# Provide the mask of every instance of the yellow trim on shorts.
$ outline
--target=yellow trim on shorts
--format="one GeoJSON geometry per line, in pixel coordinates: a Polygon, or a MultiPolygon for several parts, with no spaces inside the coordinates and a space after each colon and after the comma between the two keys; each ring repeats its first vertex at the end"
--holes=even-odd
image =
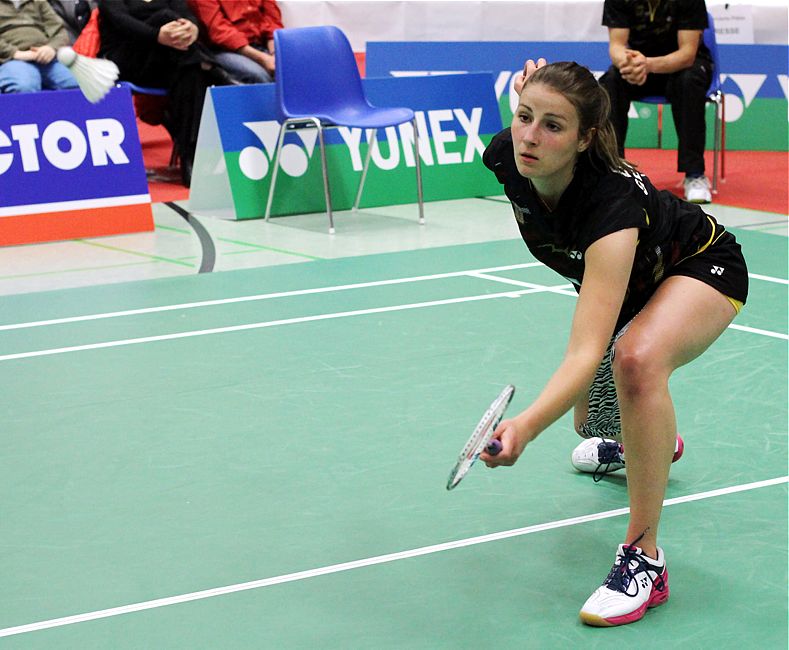
{"type": "Polygon", "coordinates": [[[743,306],[743,302],[740,301],[735,299],[728,296],[725,296],[727,300],[731,303],[735,310],[737,314],[739,314],[743,306]]]}
{"type": "Polygon", "coordinates": [[[699,254],[704,251],[712,245],[726,232],[724,227],[721,228],[721,232],[715,238],[715,223],[710,216],[705,214],[706,217],[712,229],[711,235],[709,239],[706,243],[699,247],[697,251],[683,258],[676,263],[675,266],[686,260],[699,254]]]}

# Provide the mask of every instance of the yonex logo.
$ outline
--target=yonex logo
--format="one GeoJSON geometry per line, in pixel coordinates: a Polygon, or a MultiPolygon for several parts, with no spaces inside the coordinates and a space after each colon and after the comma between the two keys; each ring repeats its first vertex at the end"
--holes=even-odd
{"type": "Polygon", "coordinates": [[[570,251],[569,250],[568,255],[571,259],[578,259],[578,260],[582,259],[583,255],[580,251],[570,251]]]}
{"type": "Polygon", "coordinates": [[[710,273],[720,276],[724,273],[724,267],[714,266],[710,269],[710,273]]]}
{"type": "MultiPolygon", "coordinates": [[[[469,115],[462,109],[444,109],[415,112],[419,139],[419,156],[424,165],[440,165],[470,163],[483,154],[485,146],[479,135],[483,108],[474,107],[469,115]],[[447,129],[445,123],[457,121],[467,139],[462,152],[451,150],[459,135],[455,131],[447,129]]],[[[270,120],[255,122],[243,122],[244,126],[252,131],[263,147],[247,146],[239,154],[239,166],[243,175],[252,180],[262,180],[269,172],[276,148],[280,128],[278,122],[270,120]]],[[[376,143],[372,152],[372,164],[383,170],[394,169],[403,162],[407,167],[415,167],[413,151],[413,128],[409,122],[395,127],[389,127],[384,130],[384,147],[376,143]]],[[[283,145],[280,157],[280,166],[283,172],[295,178],[306,174],[317,145],[317,129],[303,129],[293,132],[300,139],[300,145],[290,142],[283,145]]],[[[363,167],[362,142],[365,138],[368,143],[372,136],[372,129],[365,136],[360,129],[339,128],[337,130],[346,145],[355,171],[361,171],[363,167]]]]}

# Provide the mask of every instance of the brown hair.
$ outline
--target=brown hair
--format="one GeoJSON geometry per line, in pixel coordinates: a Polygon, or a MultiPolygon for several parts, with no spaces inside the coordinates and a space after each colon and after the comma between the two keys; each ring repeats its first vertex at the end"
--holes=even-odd
{"type": "Polygon", "coordinates": [[[524,88],[531,83],[542,83],[564,96],[576,109],[579,120],[579,135],[584,136],[594,129],[589,147],[586,151],[593,162],[597,159],[610,169],[616,171],[632,171],[636,166],[619,156],[615,132],[609,120],[610,108],[610,100],[608,94],[599,84],[589,69],[574,62],[556,62],[541,67],[531,74],[524,84],[524,88]]]}

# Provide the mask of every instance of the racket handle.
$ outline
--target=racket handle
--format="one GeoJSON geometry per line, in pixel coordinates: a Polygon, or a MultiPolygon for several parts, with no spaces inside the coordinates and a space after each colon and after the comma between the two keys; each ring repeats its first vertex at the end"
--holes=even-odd
{"type": "Polygon", "coordinates": [[[494,438],[490,441],[486,447],[487,453],[494,456],[501,452],[502,448],[502,444],[501,444],[500,440],[494,438]]]}

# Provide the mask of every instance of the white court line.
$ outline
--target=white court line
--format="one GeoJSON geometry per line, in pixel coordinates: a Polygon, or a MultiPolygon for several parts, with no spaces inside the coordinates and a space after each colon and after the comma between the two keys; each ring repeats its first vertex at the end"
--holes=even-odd
{"type": "MultiPolygon", "coordinates": [[[[541,287],[545,289],[542,285],[491,275],[487,273],[479,271],[474,271],[467,274],[468,276],[486,280],[528,288],[537,288],[541,287]]],[[[577,292],[573,289],[571,283],[562,287],[549,289],[552,292],[577,297],[577,292]]]]}
{"type": "MultiPolygon", "coordinates": [[[[544,266],[541,262],[532,262],[479,269],[367,282],[253,295],[231,298],[219,299],[110,312],[19,323],[0,325],[0,331],[5,331],[121,317],[190,309],[272,299],[343,291],[357,289],[425,281],[455,277],[469,276],[524,286],[540,286],[499,277],[486,274],[495,272],[544,266]]],[[[789,285],[789,280],[754,274],[749,274],[750,278],[789,285]]],[[[574,290],[567,291],[560,288],[546,290],[569,295],[577,295],[574,290]]]]}
{"type": "Polygon", "coordinates": [[[429,275],[417,276],[350,284],[253,295],[231,298],[202,301],[87,315],[12,324],[0,325],[0,331],[38,327],[127,316],[232,304],[280,298],[335,292],[365,288],[393,285],[472,275],[476,273],[494,272],[544,266],[540,261],[474,270],[469,270],[429,275]]]}
{"type": "Polygon", "coordinates": [[[789,285],[789,280],[785,279],[778,278],[774,277],[750,273],[748,273],[749,278],[782,284],[789,285]]]}
{"type": "Polygon", "coordinates": [[[729,328],[770,337],[777,338],[785,340],[789,340],[789,335],[770,331],[761,329],[744,326],[736,324],[731,324],[727,327],[729,328]]]}
{"type": "Polygon", "coordinates": [[[554,287],[541,287],[448,299],[331,313],[230,326],[200,330],[119,340],[26,352],[0,355],[0,362],[13,360],[116,347],[224,333],[244,331],[324,320],[398,311],[508,297],[509,298],[534,293],[557,290],[566,284],[554,287]]]}
{"type": "MultiPolygon", "coordinates": [[[[423,302],[330,313],[222,327],[118,340],[0,355],[0,362],[68,353],[117,347],[210,335],[252,330],[317,321],[399,311],[501,298],[506,297],[510,298],[533,293],[545,292],[560,293],[566,295],[577,295],[567,290],[570,285],[543,286],[497,278],[506,284],[529,285],[528,289],[423,302]]],[[[729,328],[780,339],[789,340],[789,335],[780,333],[732,324],[729,328]]]]}
{"type": "MultiPolygon", "coordinates": [[[[624,515],[629,512],[629,507],[612,510],[484,535],[346,562],[288,574],[147,601],[1,629],[0,638],[147,610],[292,582],[431,554],[530,534],[624,515]]],[[[777,478],[703,492],[664,500],[664,507],[782,484],[789,481],[789,476],[777,478]]]]}

